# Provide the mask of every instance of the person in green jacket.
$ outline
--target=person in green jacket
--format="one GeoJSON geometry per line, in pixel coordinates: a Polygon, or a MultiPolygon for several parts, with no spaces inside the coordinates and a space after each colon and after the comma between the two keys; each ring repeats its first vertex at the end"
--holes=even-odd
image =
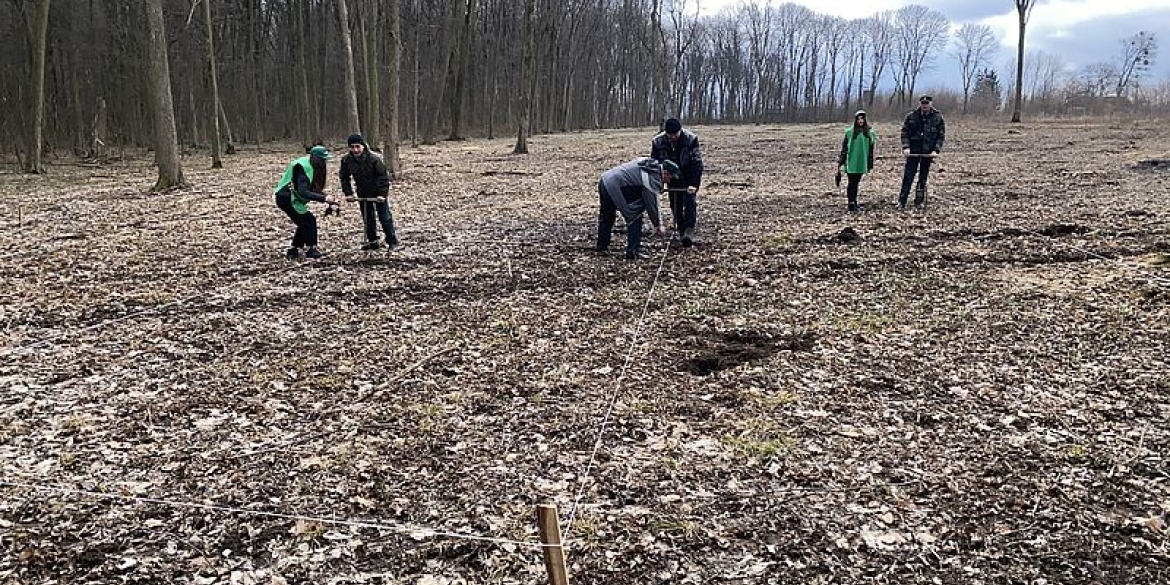
{"type": "Polygon", "coordinates": [[[847,193],[849,212],[855,212],[860,210],[857,200],[860,180],[865,174],[873,169],[874,163],[874,146],[877,134],[870,127],[865,110],[860,110],[855,113],[853,125],[845,131],[838,162],[838,173],[843,167],[848,176],[847,193]]]}
{"type": "Polygon", "coordinates": [[[309,149],[308,154],[292,161],[286,169],[274,191],[277,206],[286,213],[297,227],[290,247],[287,252],[287,257],[292,260],[298,259],[305,247],[304,257],[313,259],[325,256],[318,248],[318,234],[316,218],[309,209],[307,203],[313,201],[335,205],[339,202],[336,197],[322,194],[326,178],[326,161],[333,157],[324,145],[316,145],[309,149]]]}

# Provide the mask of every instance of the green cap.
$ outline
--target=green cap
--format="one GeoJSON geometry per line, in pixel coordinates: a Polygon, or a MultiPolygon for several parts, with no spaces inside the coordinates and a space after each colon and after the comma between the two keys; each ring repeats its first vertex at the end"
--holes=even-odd
{"type": "Polygon", "coordinates": [[[333,156],[330,152],[325,146],[321,145],[315,145],[309,151],[310,156],[315,156],[325,160],[329,160],[333,158],[333,156]]]}
{"type": "Polygon", "coordinates": [[[678,165],[674,162],[668,159],[662,161],[661,164],[663,170],[669,172],[675,176],[680,176],[680,169],[678,165]]]}

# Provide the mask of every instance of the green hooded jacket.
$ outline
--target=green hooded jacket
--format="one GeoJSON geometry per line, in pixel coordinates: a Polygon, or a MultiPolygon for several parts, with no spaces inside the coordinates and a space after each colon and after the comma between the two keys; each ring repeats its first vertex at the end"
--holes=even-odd
{"type": "Polygon", "coordinates": [[[874,161],[874,145],[877,135],[871,128],[868,133],[855,133],[852,125],[845,133],[838,162],[839,165],[845,165],[846,172],[852,174],[864,174],[873,169],[874,161]]]}

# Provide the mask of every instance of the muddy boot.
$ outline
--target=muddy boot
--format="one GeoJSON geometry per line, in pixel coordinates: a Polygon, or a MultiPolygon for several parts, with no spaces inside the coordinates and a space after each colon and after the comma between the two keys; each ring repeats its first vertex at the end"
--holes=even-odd
{"type": "Polygon", "coordinates": [[[683,231],[681,238],[681,242],[684,247],[690,247],[694,242],[694,228],[688,228],[683,231]]]}
{"type": "Polygon", "coordinates": [[[857,197],[848,197],[848,204],[847,208],[849,212],[855,212],[859,211],[859,206],[857,202],[857,197]]]}

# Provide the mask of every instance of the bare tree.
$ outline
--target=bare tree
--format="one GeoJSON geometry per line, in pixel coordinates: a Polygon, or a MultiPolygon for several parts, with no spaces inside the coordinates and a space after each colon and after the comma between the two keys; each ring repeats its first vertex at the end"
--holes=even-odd
{"type": "Polygon", "coordinates": [[[960,66],[963,94],[963,113],[967,113],[969,104],[970,91],[973,85],[977,72],[987,66],[996,42],[995,36],[990,26],[980,24],[968,23],[961,26],[955,33],[955,44],[953,53],[960,66]]]}
{"type": "Polygon", "coordinates": [[[26,172],[38,174],[44,172],[43,158],[45,105],[45,80],[47,36],[49,16],[50,0],[36,0],[34,19],[29,30],[33,62],[31,77],[32,94],[31,99],[31,110],[28,155],[25,166],[26,172]]]}
{"type": "Polygon", "coordinates": [[[532,97],[530,87],[531,78],[534,74],[533,63],[535,48],[535,37],[533,27],[535,0],[525,0],[524,29],[524,42],[520,81],[518,88],[520,100],[520,122],[518,126],[518,136],[513,152],[517,154],[528,154],[527,140],[532,111],[532,97]]]}
{"type": "Polygon", "coordinates": [[[1055,94],[1068,68],[1067,63],[1058,55],[1039,50],[1035,51],[1027,51],[1025,62],[1025,103],[1029,102],[1041,108],[1046,108],[1054,105],[1055,94]]]}
{"type": "Polygon", "coordinates": [[[201,0],[205,6],[203,12],[206,28],[207,57],[209,63],[213,113],[213,134],[211,143],[212,153],[212,169],[221,169],[223,165],[221,158],[221,141],[219,112],[221,108],[218,83],[218,76],[216,64],[214,39],[211,8],[211,0],[201,0]]]}
{"type": "Polygon", "coordinates": [[[463,127],[463,114],[464,98],[467,81],[467,73],[471,31],[471,23],[475,8],[475,0],[457,0],[456,15],[462,15],[462,29],[460,34],[454,66],[454,86],[450,103],[451,128],[448,140],[461,140],[465,139],[463,127]]]}
{"type": "Polygon", "coordinates": [[[883,11],[875,14],[868,19],[868,24],[864,27],[871,53],[869,58],[870,80],[866,98],[867,106],[872,107],[877,88],[881,77],[891,58],[894,31],[893,20],[893,13],[889,11],[883,11]]]}
{"type": "Polygon", "coordinates": [[[1118,96],[1126,95],[1131,87],[1136,87],[1137,83],[1142,75],[1149,70],[1156,58],[1157,47],[1155,34],[1148,31],[1142,31],[1137,34],[1123,41],[1123,51],[1121,59],[1117,66],[1118,72],[1118,78],[1116,92],[1118,96]]]}
{"type": "Polygon", "coordinates": [[[1018,18],[1018,35],[1014,110],[1011,121],[1019,124],[1022,120],[1021,110],[1022,106],[1025,41],[1026,27],[1032,11],[1038,0],[1014,0],[1018,18]]]}
{"type": "Polygon", "coordinates": [[[350,132],[360,133],[360,124],[359,117],[351,33],[346,0],[335,0],[340,27],[343,59],[342,70],[344,83],[343,88],[343,97],[345,105],[346,122],[350,132]]]}
{"type": "Polygon", "coordinates": [[[161,191],[184,184],[184,180],[180,160],[170,79],[168,53],[162,4],[162,0],[146,0],[146,8],[149,37],[148,65],[147,70],[151,92],[155,140],[154,139],[155,157],[158,168],[158,178],[154,187],[154,191],[161,191]]]}
{"type": "Polygon", "coordinates": [[[677,115],[682,115],[683,106],[686,94],[683,76],[683,61],[699,39],[699,0],[672,0],[667,9],[667,14],[671,25],[668,31],[669,40],[668,44],[671,60],[671,80],[670,89],[674,93],[673,112],[677,115]],[[694,15],[686,14],[693,9],[694,15]]]}
{"type": "Polygon", "coordinates": [[[911,5],[898,9],[895,14],[895,47],[901,69],[898,74],[900,81],[897,85],[901,91],[899,97],[900,103],[904,105],[915,92],[917,80],[922,71],[932,63],[935,55],[934,48],[947,38],[949,27],[948,19],[941,12],[918,5],[911,5]]]}
{"type": "Polygon", "coordinates": [[[379,0],[367,0],[363,2],[355,2],[357,25],[357,29],[361,42],[362,65],[365,89],[364,96],[364,111],[359,112],[359,119],[365,121],[364,137],[368,145],[376,147],[380,142],[380,99],[379,52],[376,39],[380,37],[379,0]]]}
{"type": "Polygon", "coordinates": [[[388,65],[386,102],[387,124],[384,153],[388,169],[392,176],[396,177],[402,172],[402,164],[398,144],[400,138],[399,111],[399,95],[401,75],[401,57],[402,49],[400,0],[387,0],[388,21],[387,34],[387,55],[388,65]]]}

